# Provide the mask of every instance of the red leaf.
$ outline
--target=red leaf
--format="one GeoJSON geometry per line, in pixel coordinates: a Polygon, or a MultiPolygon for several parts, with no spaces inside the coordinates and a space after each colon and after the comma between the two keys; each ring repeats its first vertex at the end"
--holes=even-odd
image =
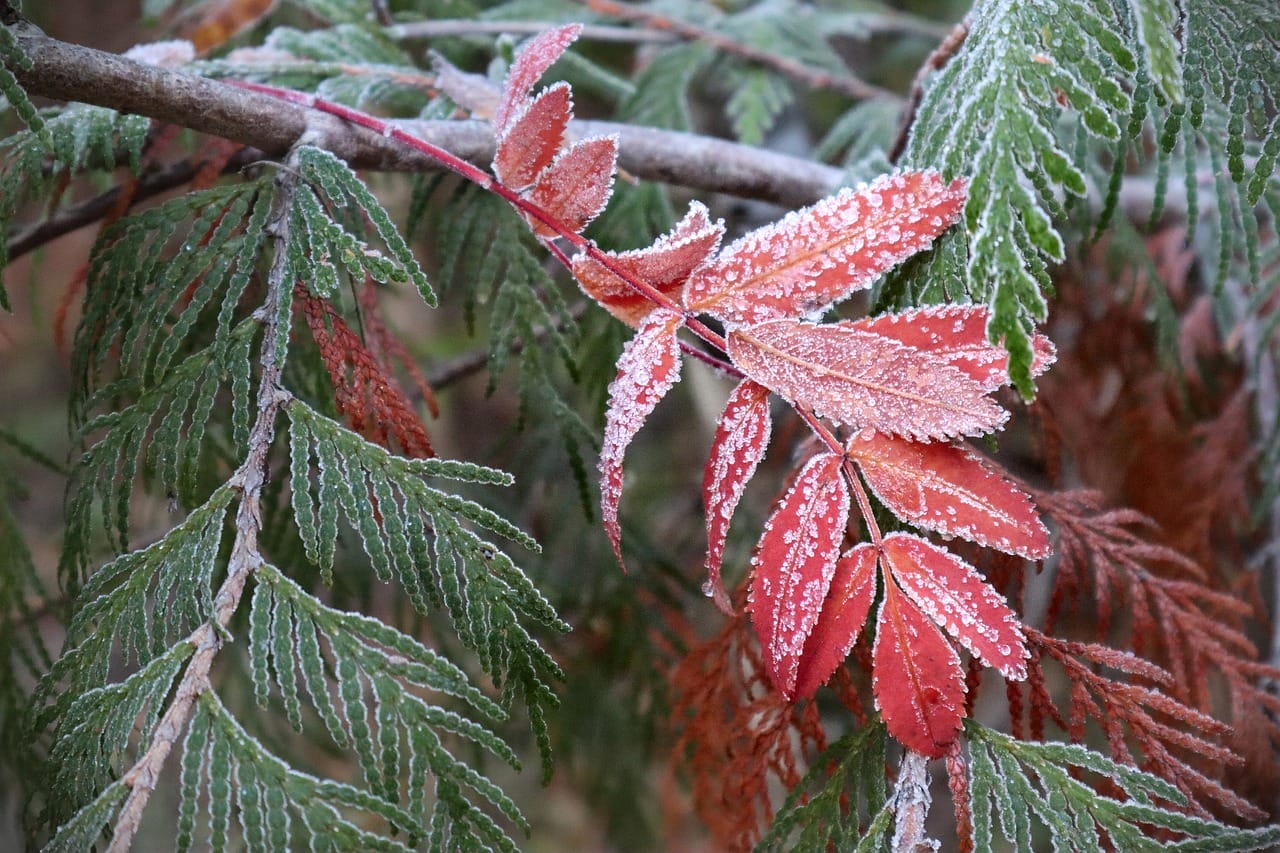
{"type": "Polygon", "coordinates": [[[959,217],[965,199],[963,180],[948,184],[933,172],[906,172],[880,178],[858,191],[846,190],[748,234],[725,249],[716,261],[699,271],[685,288],[685,305],[693,311],[709,313],[733,323],[756,323],[773,319],[809,316],[869,285],[879,274],[925,247],[959,217]]]}
{"type": "MultiPolygon", "coordinates": [[[[886,337],[932,355],[956,367],[990,391],[1009,383],[1007,351],[989,341],[986,331],[991,312],[984,306],[954,305],[932,307],[860,320],[850,323],[854,327],[886,337]]],[[[1033,339],[1032,377],[1044,372],[1055,361],[1055,348],[1047,336],[1036,334],[1033,339]]]]}
{"type": "Polygon", "coordinates": [[[1008,414],[985,395],[984,389],[960,370],[902,344],[844,323],[818,325],[794,320],[779,320],[729,332],[728,355],[745,374],[797,405],[808,408],[845,426],[874,428],[887,433],[922,439],[936,439],[987,432],[1002,425],[1008,414]]]}
{"type": "Polygon", "coordinates": [[[708,545],[706,560],[708,579],[702,588],[726,614],[732,614],[732,607],[721,580],[721,566],[725,541],[735,509],[747,484],[765,454],[771,431],[768,389],[749,380],[743,380],[731,394],[720,417],[704,473],[703,488],[705,523],[708,545]]]}
{"type": "Polygon", "coordinates": [[[1045,558],[1052,552],[1049,535],[1028,495],[990,468],[979,455],[965,447],[943,443],[921,443],[864,429],[848,441],[847,452],[858,466],[872,491],[897,517],[916,526],[972,541],[1001,551],[1035,559],[1045,558]]]}
{"type": "Polygon", "coordinates": [[[627,343],[618,362],[618,374],[609,387],[610,398],[606,416],[606,425],[601,453],[598,464],[601,477],[602,520],[617,559],[622,564],[618,510],[623,484],[623,459],[626,448],[661,399],[679,379],[681,361],[676,333],[683,321],[682,316],[660,309],[649,316],[632,340],[627,343]]]}
{"type": "Polygon", "coordinates": [[[997,591],[986,582],[976,569],[949,551],[912,534],[894,533],[883,538],[882,551],[886,570],[931,618],[986,664],[997,669],[1009,680],[1026,679],[1026,661],[1029,657],[1020,621],[997,591]]]}
{"type": "Polygon", "coordinates": [[[549,69],[581,32],[582,24],[571,24],[543,32],[528,40],[523,46],[511,67],[493,118],[495,136],[501,139],[522,109],[535,83],[549,69]]]}
{"type": "Polygon", "coordinates": [[[959,658],[955,650],[929,618],[887,578],[883,600],[877,619],[877,631],[873,651],[873,694],[890,734],[910,749],[933,758],[941,756],[958,735],[963,722],[965,689],[959,658]]]}
{"type": "MultiPolygon", "coordinates": [[[[650,247],[618,253],[606,253],[618,268],[647,283],[663,294],[676,298],[680,289],[691,273],[715,251],[724,230],[722,222],[711,222],[706,208],[696,201],[691,203],[688,213],[669,233],[660,237],[650,247]]],[[[583,253],[573,258],[573,271],[584,291],[619,319],[635,327],[655,307],[652,302],[599,262],[583,253]]]]}
{"type": "Polygon", "coordinates": [[[539,173],[551,163],[560,151],[572,113],[571,89],[567,83],[559,82],[546,89],[511,121],[510,127],[498,140],[493,166],[494,173],[504,185],[519,190],[533,184],[539,173]]]}
{"type": "MultiPolygon", "coordinates": [[[[577,234],[603,210],[611,194],[617,151],[617,137],[597,137],[578,141],[560,155],[541,172],[529,196],[531,200],[564,226],[577,234]]],[[[531,219],[530,226],[542,237],[555,237],[557,232],[542,222],[531,219]]]]}
{"type": "Polygon", "coordinates": [[[860,543],[845,553],[838,561],[828,594],[817,622],[807,640],[799,668],[795,693],[797,697],[811,698],[819,686],[826,682],[848,655],[864,625],[875,597],[877,573],[877,550],[868,543],[860,543]]]}
{"type": "Polygon", "coordinates": [[[816,622],[830,585],[849,513],[850,497],[841,473],[843,457],[827,453],[811,458],[767,522],[753,558],[753,572],[747,607],[763,649],[765,669],[775,687],[788,699],[792,698],[805,643],[816,622]]]}

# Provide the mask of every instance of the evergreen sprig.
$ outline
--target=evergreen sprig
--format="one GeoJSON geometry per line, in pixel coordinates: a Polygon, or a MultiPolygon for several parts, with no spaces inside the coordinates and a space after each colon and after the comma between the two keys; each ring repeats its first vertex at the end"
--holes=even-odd
{"type": "Polygon", "coordinates": [[[1175,787],[1150,773],[1117,763],[1081,745],[1018,740],[969,720],[966,724],[970,756],[974,843],[976,850],[992,849],[993,838],[1004,837],[1017,849],[1032,849],[1037,825],[1049,830],[1054,850],[1102,849],[1104,842],[1127,851],[1185,850],[1216,851],[1261,849],[1280,842],[1280,828],[1243,829],[1186,814],[1175,807],[1185,805],[1185,799],[1175,787]],[[1102,794],[1079,776],[1093,773],[1118,787],[1128,799],[1121,800],[1102,794]],[[1152,828],[1174,833],[1176,841],[1153,837],[1152,828]]]}

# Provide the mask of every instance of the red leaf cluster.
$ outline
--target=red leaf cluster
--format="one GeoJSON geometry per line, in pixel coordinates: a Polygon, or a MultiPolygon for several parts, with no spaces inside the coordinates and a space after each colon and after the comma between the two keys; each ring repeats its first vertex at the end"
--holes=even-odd
{"type": "MultiPolygon", "coordinates": [[[[647,248],[607,253],[580,239],[571,266],[584,292],[638,332],[624,349],[610,390],[600,469],[603,525],[621,564],[619,513],[625,448],[679,377],[682,325],[725,354],[719,365],[742,378],[721,415],[704,474],[708,578],[705,589],[723,611],[732,610],[720,579],[725,540],[735,510],[771,439],[770,391],[792,404],[826,448],[806,461],[768,520],[754,554],[748,603],[769,680],[785,699],[810,696],[840,667],[875,605],[874,694],[892,733],[915,751],[940,756],[961,729],[966,689],[956,642],[1012,680],[1025,677],[1026,648],[1017,618],[974,568],[948,551],[912,535],[878,533],[862,481],[905,523],[1035,559],[1050,553],[1048,535],[1028,497],[969,450],[949,442],[1000,428],[1008,416],[990,395],[1008,381],[1007,354],[987,338],[989,311],[981,306],[949,306],[855,321],[816,323],[826,310],[929,244],[960,217],[965,185],[930,172],[902,172],[832,196],[719,248],[724,229],[696,202],[681,221],[647,248]],[[855,499],[872,538],[842,554],[855,499]],[[702,325],[703,314],[724,324],[724,338],[702,325]]],[[[585,140],[562,152],[572,104],[567,87],[558,83],[531,98],[533,85],[578,33],[567,26],[531,39],[515,62],[493,118],[499,149],[493,165],[499,181],[529,203],[526,216],[539,236],[577,235],[606,200],[616,152],[612,140],[585,140]]],[[[1044,370],[1054,357],[1048,339],[1036,337],[1034,373],[1044,370]]]]}
{"type": "Polygon", "coordinates": [[[519,192],[545,214],[546,220],[526,217],[534,231],[543,238],[553,238],[559,234],[552,221],[576,234],[581,232],[604,208],[611,194],[618,144],[615,137],[598,137],[568,142],[568,126],[572,116],[572,99],[568,85],[560,82],[532,97],[533,85],[579,35],[582,25],[574,24],[541,33],[525,43],[512,66],[493,117],[497,146],[492,166],[497,179],[508,188],[519,192]]]}

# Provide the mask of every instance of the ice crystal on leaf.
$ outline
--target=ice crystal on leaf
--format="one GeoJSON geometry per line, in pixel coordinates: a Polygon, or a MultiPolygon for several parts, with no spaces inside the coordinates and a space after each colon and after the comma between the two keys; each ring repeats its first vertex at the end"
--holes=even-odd
{"type": "Polygon", "coordinates": [[[973,541],[984,546],[1033,559],[1047,557],[1051,550],[1048,533],[1027,495],[1003,477],[978,455],[964,446],[941,443],[923,443],[886,435],[866,428],[849,440],[847,450],[875,495],[900,519],[916,526],[973,541]]]}
{"type": "MultiPolygon", "coordinates": [[[[617,140],[613,137],[599,137],[579,141],[561,154],[539,174],[536,182],[529,193],[531,201],[575,233],[580,232],[604,209],[612,192],[614,170],[617,154],[617,140]]],[[[531,225],[540,236],[554,237],[558,232],[542,221],[531,221],[531,225]]]]}
{"type": "Polygon", "coordinates": [[[939,757],[956,738],[963,724],[965,688],[958,654],[927,615],[908,597],[892,583],[887,583],[877,619],[877,628],[873,651],[874,670],[873,689],[876,704],[891,734],[910,749],[931,757],[939,757]]]}
{"type": "Polygon", "coordinates": [[[859,543],[843,555],[838,562],[827,596],[816,624],[806,640],[803,656],[800,662],[795,692],[797,697],[810,698],[822,684],[826,682],[845,659],[860,634],[874,601],[877,589],[877,550],[868,543],[859,543]]]}
{"type": "Polygon", "coordinates": [[[884,177],[859,190],[846,190],[744,236],[721,252],[717,259],[692,277],[685,290],[685,305],[693,311],[709,313],[732,323],[758,323],[767,320],[812,315],[866,286],[887,269],[924,248],[957,219],[964,201],[964,181],[946,182],[932,172],[906,172],[884,177]]]}
{"type": "Polygon", "coordinates": [[[512,65],[493,118],[495,134],[499,139],[504,138],[528,105],[530,91],[539,78],[549,69],[581,32],[581,24],[572,24],[543,32],[526,42],[512,65]]]}
{"type": "Polygon", "coordinates": [[[793,696],[806,639],[813,630],[832,581],[851,499],[840,472],[844,459],[836,454],[821,454],[811,458],[767,522],[754,559],[748,608],[763,648],[765,669],[774,685],[787,697],[793,696]]]}
{"type": "MultiPolygon", "coordinates": [[[[609,252],[604,253],[614,267],[636,280],[646,283],[659,293],[676,299],[688,278],[717,248],[724,231],[723,221],[711,221],[705,206],[698,202],[692,202],[687,213],[669,233],[660,237],[649,247],[619,253],[609,252]]],[[[584,291],[618,319],[634,327],[655,307],[653,302],[601,262],[586,254],[579,254],[573,260],[573,272],[584,291]]]]}
{"type": "Polygon", "coordinates": [[[985,433],[1003,424],[1008,413],[986,396],[985,389],[961,370],[916,349],[847,324],[815,324],[792,320],[778,320],[732,331],[728,337],[729,357],[750,377],[799,407],[807,408],[842,425],[860,428],[870,426],[887,433],[928,440],[985,433]]]}
{"type": "Polygon", "coordinates": [[[532,184],[540,173],[553,161],[559,152],[572,114],[571,90],[567,83],[562,82],[553,85],[543,92],[523,110],[499,140],[493,164],[493,171],[503,183],[515,189],[522,189],[532,184]]]}
{"type": "Polygon", "coordinates": [[[746,486],[767,449],[771,430],[768,389],[750,380],[743,380],[731,394],[719,419],[711,450],[704,470],[703,491],[705,522],[708,543],[706,561],[708,576],[704,589],[722,611],[729,613],[732,609],[721,579],[721,565],[726,537],[734,512],[746,486]]]}
{"type": "Polygon", "coordinates": [[[626,347],[618,363],[618,375],[609,388],[610,397],[603,445],[599,462],[601,477],[603,522],[618,560],[622,562],[620,540],[621,533],[617,512],[623,484],[623,457],[627,446],[661,399],[680,378],[680,357],[676,333],[682,321],[680,315],[660,309],[649,316],[626,347]]]}

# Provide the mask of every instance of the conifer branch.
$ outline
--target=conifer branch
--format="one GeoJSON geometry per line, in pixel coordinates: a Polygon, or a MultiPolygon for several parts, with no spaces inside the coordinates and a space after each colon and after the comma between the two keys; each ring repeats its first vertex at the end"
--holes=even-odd
{"type": "Polygon", "coordinates": [[[284,355],[279,346],[279,305],[291,283],[285,281],[292,201],[298,178],[292,170],[281,171],[273,218],[265,226],[272,241],[274,254],[262,310],[263,340],[259,363],[261,370],[256,419],[249,434],[248,454],[230,481],[241,493],[235,521],[236,532],[228,562],[227,575],[213,600],[213,618],[199,627],[188,640],[196,648],[168,708],[151,734],[150,745],[123,778],[130,791],[117,817],[109,853],[122,853],[129,850],[166,760],[190,719],[200,696],[210,688],[209,673],[243,595],[248,579],[263,561],[257,539],[263,525],[262,491],[267,479],[268,457],[279,413],[291,397],[281,383],[284,355]]]}

